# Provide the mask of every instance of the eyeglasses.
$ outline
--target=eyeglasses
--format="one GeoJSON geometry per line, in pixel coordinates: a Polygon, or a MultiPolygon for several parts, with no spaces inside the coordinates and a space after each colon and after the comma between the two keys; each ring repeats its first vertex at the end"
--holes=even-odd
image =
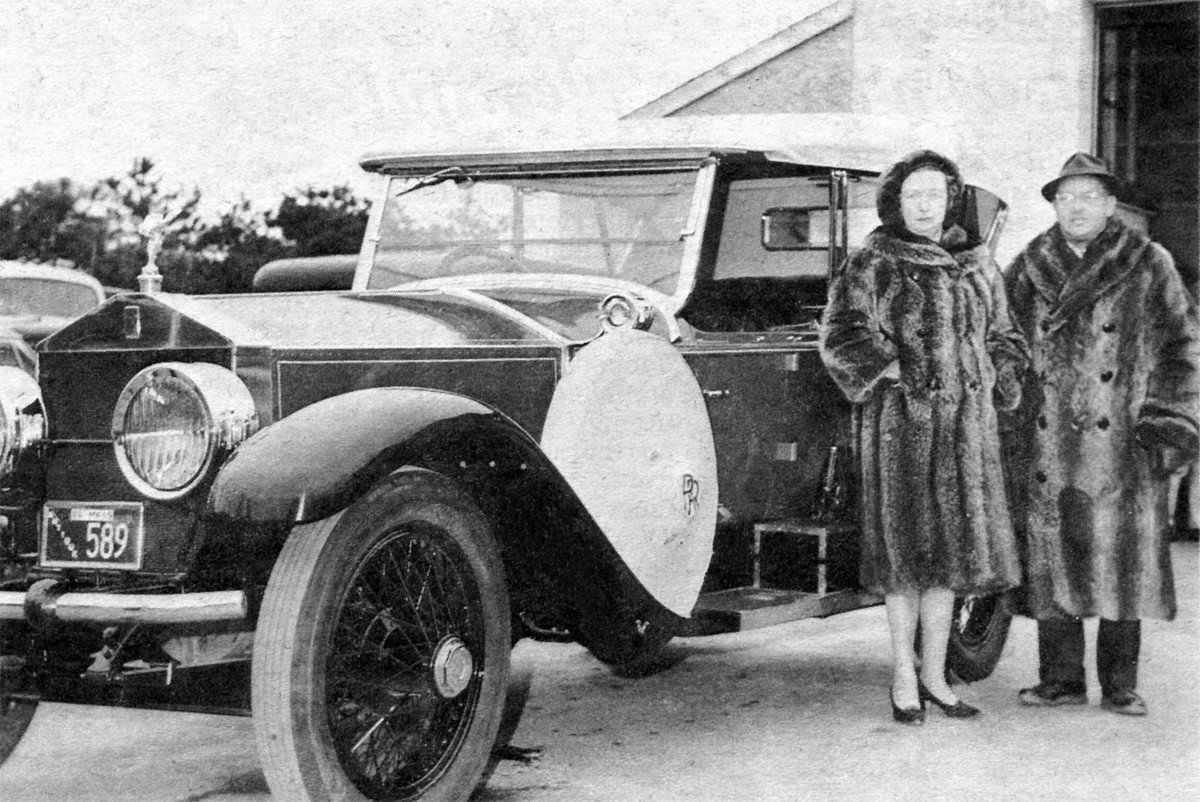
{"type": "Polygon", "coordinates": [[[932,202],[946,199],[946,190],[931,190],[924,190],[904,192],[901,193],[901,199],[908,201],[918,201],[923,200],[932,202]]]}
{"type": "Polygon", "coordinates": [[[1054,197],[1054,202],[1065,204],[1075,201],[1088,204],[1095,204],[1109,197],[1109,193],[1098,191],[1091,191],[1080,193],[1058,192],[1054,197]]]}

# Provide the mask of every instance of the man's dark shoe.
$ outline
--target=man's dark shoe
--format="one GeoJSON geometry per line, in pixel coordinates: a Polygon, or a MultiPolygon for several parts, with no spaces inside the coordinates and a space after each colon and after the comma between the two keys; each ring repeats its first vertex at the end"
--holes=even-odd
{"type": "Polygon", "coordinates": [[[1143,716],[1147,714],[1147,707],[1145,701],[1134,691],[1130,689],[1123,689],[1102,697],[1101,707],[1105,710],[1120,714],[1134,716],[1143,716]]]}
{"type": "Polygon", "coordinates": [[[1027,706],[1034,706],[1049,707],[1067,705],[1083,705],[1087,703],[1087,697],[1085,688],[1056,682],[1044,682],[1030,688],[1022,689],[1018,696],[1020,703],[1027,706]]]}

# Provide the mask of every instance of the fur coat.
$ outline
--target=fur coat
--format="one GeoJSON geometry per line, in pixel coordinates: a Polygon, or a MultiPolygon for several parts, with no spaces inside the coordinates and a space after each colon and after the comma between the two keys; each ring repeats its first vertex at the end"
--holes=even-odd
{"type": "Polygon", "coordinates": [[[1198,442],[1197,317],[1195,301],[1185,289],[1168,252],[1114,217],[1079,260],[1069,249],[1057,224],[1031,241],[1005,272],[1013,318],[1030,342],[1033,365],[1020,411],[1005,427],[1004,438],[1014,504],[1014,523],[1026,554],[1026,611],[1038,618],[1097,616],[1112,620],[1173,617],[1176,610],[1167,534],[1169,472],[1196,454],[1198,442]],[[1176,457],[1174,465],[1157,465],[1168,452],[1176,457]]]}
{"type": "Polygon", "coordinates": [[[820,356],[847,399],[860,406],[859,448],[862,473],[862,585],[876,592],[912,592],[941,586],[963,593],[995,592],[1019,583],[1020,567],[1005,497],[998,436],[996,404],[1009,409],[1019,402],[1020,376],[1028,360],[1025,344],[1009,319],[1000,273],[985,245],[969,245],[961,229],[951,228],[940,244],[908,232],[898,225],[877,228],[832,283],[820,333],[820,356]]]}

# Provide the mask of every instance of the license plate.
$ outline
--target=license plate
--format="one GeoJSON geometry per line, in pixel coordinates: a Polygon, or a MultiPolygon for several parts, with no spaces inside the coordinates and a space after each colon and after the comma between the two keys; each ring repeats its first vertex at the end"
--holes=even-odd
{"type": "Polygon", "coordinates": [[[48,567],[84,567],[131,570],[140,570],[143,553],[143,504],[130,502],[84,502],[52,501],[43,505],[40,565],[48,567]]]}

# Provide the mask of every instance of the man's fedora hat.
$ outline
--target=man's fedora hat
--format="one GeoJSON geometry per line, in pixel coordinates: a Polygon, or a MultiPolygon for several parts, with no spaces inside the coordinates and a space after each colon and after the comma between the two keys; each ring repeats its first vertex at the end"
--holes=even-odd
{"type": "Polygon", "coordinates": [[[1083,152],[1077,152],[1064,163],[1059,175],[1044,186],[1040,192],[1047,201],[1053,201],[1058,184],[1066,178],[1077,176],[1092,176],[1102,180],[1111,194],[1116,194],[1120,184],[1119,179],[1112,173],[1104,160],[1083,152]]]}

